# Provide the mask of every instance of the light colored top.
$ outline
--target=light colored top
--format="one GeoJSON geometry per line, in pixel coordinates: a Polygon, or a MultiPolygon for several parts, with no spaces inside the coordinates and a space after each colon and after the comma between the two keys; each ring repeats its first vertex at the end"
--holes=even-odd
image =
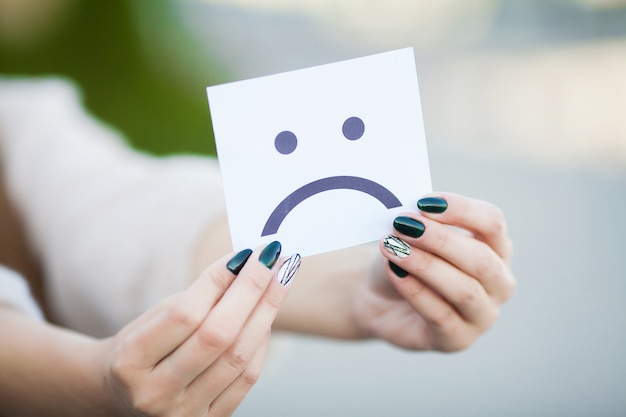
{"type": "Polygon", "coordinates": [[[26,283],[19,274],[12,270],[0,265],[0,304],[8,305],[36,319],[43,320],[43,315],[38,305],[32,296],[26,283]]]}
{"type": "MultiPolygon", "coordinates": [[[[200,236],[225,208],[217,161],[213,158],[189,156],[158,158],[135,152],[126,145],[121,135],[84,112],[77,89],[66,81],[55,79],[0,79],[0,157],[9,194],[25,222],[29,240],[43,263],[47,295],[54,318],[64,326],[96,336],[108,336],[168,295],[185,289],[193,279],[193,259],[200,236]]],[[[18,305],[21,292],[11,290],[5,301],[18,305]]],[[[17,285],[13,279],[1,288],[17,285]]]]}

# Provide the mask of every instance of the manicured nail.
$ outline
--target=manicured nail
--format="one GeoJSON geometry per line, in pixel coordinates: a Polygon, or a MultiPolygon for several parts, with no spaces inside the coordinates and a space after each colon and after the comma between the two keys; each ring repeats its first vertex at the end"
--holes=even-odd
{"type": "Polygon", "coordinates": [[[387,235],[384,239],[383,243],[386,249],[391,253],[400,258],[406,258],[410,255],[411,251],[410,246],[398,238],[391,235],[387,235]]]}
{"type": "Polygon", "coordinates": [[[400,278],[405,278],[408,274],[408,272],[398,266],[390,261],[388,262],[389,266],[396,276],[400,278]]]}
{"type": "Polygon", "coordinates": [[[271,269],[279,257],[282,249],[281,242],[275,241],[266,246],[261,253],[259,257],[259,261],[269,269],[271,269]]]}
{"type": "Polygon", "coordinates": [[[239,273],[249,258],[253,251],[250,249],[244,249],[239,252],[231,258],[228,262],[226,266],[229,271],[236,275],[239,273]]]}
{"type": "Polygon", "coordinates": [[[421,222],[406,216],[401,216],[394,219],[393,226],[397,231],[406,235],[414,238],[418,238],[424,234],[425,228],[424,224],[421,222]]]}
{"type": "Polygon", "coordinates": [[[443,198],[435,197],[426,197],[421,199],[417,202],[417,206],[419,210],[424,211],[430,213],[442,213],[446,210],[448,206],[447,202],[443,198]]]}
{"type": "Polygon", "coordinates": [[[280,269],[277,275],[278,282],[285,287],[289,285],[296,274],[301,264],[301,258],[299,254],[294,254],[287,259],[283,264],[280,269]]]}

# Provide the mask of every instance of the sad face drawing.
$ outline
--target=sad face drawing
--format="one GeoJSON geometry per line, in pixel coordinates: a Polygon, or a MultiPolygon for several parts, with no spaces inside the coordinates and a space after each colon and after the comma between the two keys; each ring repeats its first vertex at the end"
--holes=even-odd
{"type": "Polygon", "coordinates": [[[415,210],[415,199],[431,190],[430,176],[413,54],[411,48],[207,88],[234,249],[257,246],[273,240],[281,240],[285,251],[296,251],[305,256],[376,240],[389,231],[393,219],[399,212],[415,210]]]}
{"type": "MultiPolygon", "coordinates": [[[[277,233],[281,223],[293,208],[310,197],[326,191],[340,189],[360,191],[374,197],[388,209],[402,206],[400,200],[389,190],[377,182],[361,177],[344,175],[321,178],[308,183],[294,191],[279,203],[266,222],[262,232],[262,236],[271,235],[277,233]]],[[[355,141],[363,137],[365,130],[364,121],[357,117],[350,117],[343,122],[342,131],[343,135],[347,140],[355,141]]],[[[275,138],[275,148],[281,154],[291,154],[297,147],[297,137],[292,131],[282,131],[275,138]]]]}

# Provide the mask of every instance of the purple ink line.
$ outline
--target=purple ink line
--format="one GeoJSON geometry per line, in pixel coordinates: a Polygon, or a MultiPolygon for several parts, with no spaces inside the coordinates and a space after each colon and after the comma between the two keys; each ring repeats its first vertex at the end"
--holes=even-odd
{"type": "Polygon", "coordinates": [[[303,186],[294,191],[288,196],[277,206],[269,217],[263,229],[261,236],[265,236],[275,234],[283,221],[293,208],[305,200],[312,196],[322,192],[337,189],[349,189],[363,192],[375,198],[383,204],[388,209],[402,206],[402,204],[396,196],[383,186],[373,181],[359,177],[349,176],[335,176],[317,180],[303,186]]]}

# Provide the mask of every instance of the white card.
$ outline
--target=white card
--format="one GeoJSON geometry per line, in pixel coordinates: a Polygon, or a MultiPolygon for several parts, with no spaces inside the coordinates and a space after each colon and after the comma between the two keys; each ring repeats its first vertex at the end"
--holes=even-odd
{"type": "Polygon", "coordinates": [[[391,231],[393,219],[401,212],[416,211],[416,200],[432,189],[413,50],[407,48],[361,58],[207,88],[220,167],[222,173],[230,228],[234,249],[252,248],[278,239],[283,245],[283,253],[300,253],[302,257],[377,240],[391,231]]]}

